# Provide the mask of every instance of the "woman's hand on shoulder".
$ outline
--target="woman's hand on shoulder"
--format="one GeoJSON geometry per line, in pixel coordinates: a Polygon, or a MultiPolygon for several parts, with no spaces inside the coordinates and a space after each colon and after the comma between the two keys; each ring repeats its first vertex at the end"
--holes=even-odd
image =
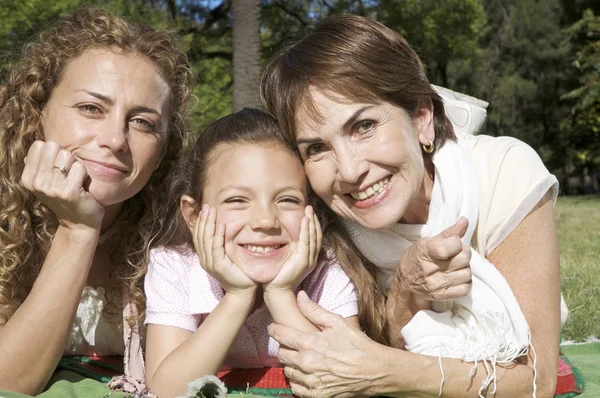
{"type": "Polygon", "coordinates": [[[193,238],[195,249],[199,257],[202,268],[212,276],[217,279],[226,292],[232,294],[244,294],[249,293],[253,296],[258,285],[253,281],[243,272],[241,268],[234,264],[225,252],[225,226],[221,223],[217,224],[216,219],[217,213],[216,209],[212,208],[204,204],[194,227],[193,238]]]}
{"type": "Polygon", "coordinates": [[[54,212],[60,224],[68,228],[74,228],[85,227],[99,230],[104,216],[104,209],[90,193],[83,187],[88,175],[84,166],[76,160],[72,153],[61,148],[58,143],[50,141],[46,142],[38,140],[31,145],[25,160],[25,166],[21,178],[22,185],[33,193],[40,201],[54,212]]]}
{"type": "Polygon", "coordinates": [[[461,217],[455,224],[434,237],[421,239],[406,250],[400,261],[400,266],[396,274],[394,283],[402,284],[404,290],[411,293],[416,300],[444,300],[453,299],[464,296],[469,292],[471,285],[471,272],[470,267],[471,249],[460,241],[466,232],[468,225],[467,218],[461,217]]]}
{"type": "Polygon", "coordinates": [[[322,231],[318,219],[311,206],[307,206],[305,210],[305,215],[302,220],[298,243],[293,243],[289,251],[289,256],[276,276],[273,280],[264,286],[265,295],[274,291],[287,290],[294,290],[299,284],[309,273],[313,271],[317,264],[322,242],[322,231]]]}

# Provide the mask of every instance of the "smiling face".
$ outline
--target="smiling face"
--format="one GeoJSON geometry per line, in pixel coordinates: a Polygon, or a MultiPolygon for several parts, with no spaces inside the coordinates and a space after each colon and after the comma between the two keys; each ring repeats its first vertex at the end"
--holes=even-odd
{"type": "Polygon", "coordinates": [[[403,109],[387,102],[377,103],[356,103],[327,95],[311,87],[310,93],[314,105],[322,117],[314,118],[301,106],[296,117],[298,147],[304,161],[305,170],[313,190],[340,216],[357,222],[369,229],[385,228],[399,221],[405,214],[421,188],[426,175],[420,145],[429,143],[429,138],[434,139],[431,110],[425,107],[418,110],[415,118],[411,119],[403,109]]]}
{"type": "Polygon", "coordinates": [[[43,111],[43,137],[45,141],[56,141],[62,148],[71,152],[77,161],[83,164],[90,178],[88,190],[101,205],[106,206],[118,204],[130,198],[142,189],[159,163],[166,148],[168,124],[170,116],[170,88],[151,62],[137,54],[107,49],[95,49],[86,51],[67,66],[60,82],[54,89],[43,111]]]}
{"type": "Polygon", "coordinates": [[[307,182],[301,163],[292,153],[278,144],[266,143],[244,144],[220,144],[212,151],[211,160],[203,190],[203,202],[217,209],[217,222],[225,224],[225,250],[230,259],[244,271],[248,277],[258,283],[268,283],[278,274],[283,264],[291,254],[292,244],[298,241],[301,223],[307,203],[307,182]]]}

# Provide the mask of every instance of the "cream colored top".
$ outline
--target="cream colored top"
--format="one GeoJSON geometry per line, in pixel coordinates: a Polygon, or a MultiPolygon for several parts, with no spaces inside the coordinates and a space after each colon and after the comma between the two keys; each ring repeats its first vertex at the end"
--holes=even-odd
{"type": "Polygon", "coordinates": [[[97,290],[87,285],[83,290],[82,295],[73,324],[71,332],[64,355],[108,356],[113,355],[123,355],[125,350],[123,333],[116,324],[111,324],[102,314],[102,311],[106,302],[105,291],[101,286],[97,290]]]}
{"type": "MultiPolygon", "coordinates": [[[[502,242],[531,211],[550,189],[554,201],[558,193],[558,181],[546,168],[537,154],[530,146],[512,137],[468,136],[463,136],[465,145],[475,170],[477,190],[478,216],[475,229],[470,244],[481,256],[486,257],[502,242]]],[[[399,246],[414,242],[423,237],[424,225],[394,224],[386,229],[370,231],[356,223],[346,220],[345,224],[359,250],[378,267],[378,279],[385,288],[389,289],[403,249],[399,246]],[[399,236],[407,240],[403,243],[399,236]]],[[[445,195],[437,179],[432,190],[439,193],[432,196],[432,207],[441,205],[434,200],[439,201],[445,195]]]]}

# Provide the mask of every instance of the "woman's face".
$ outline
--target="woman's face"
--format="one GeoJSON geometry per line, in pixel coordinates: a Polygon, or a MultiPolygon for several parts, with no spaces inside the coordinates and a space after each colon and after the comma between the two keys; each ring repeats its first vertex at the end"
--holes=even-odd
{"type": "Polygon", "coordinates": [[[43,137],[45,141],[56,141],[62,148],[71,152],[75,159],[86,168],[89,178],[85,187],[101,205],[108,206],[120,203],[132,197],[142,189],[158,166],[166,149],[168,125],[170,117],[170,88],[151,61],[137,54],[108,49],[93,49],[85,52],[67,66],[59,83],[53,90],[43,110],[43,137]]]}
{"type": "Polygon", "coordinates": [[[234,263],[240,267],[249,278],[258,283],[268,283],[277,275],[285,262],[292,254],[294,243],[298,243],[301,224],[307,202],[307,190],[308,186],[302,165],[290,151],[276,144],[221,144],[214,149],[203,191],[203,202],[217,209],[217,222],[225,224],[225,251],[234,263]]]}
{"type": "Polygon", "coordinates": [[[389,103],[357,103],[311,88],[310,94],[316,108],[323,117],[317,121],[301,106],[296,116],[297,131],[296,136],[298,147],[304,161],[306,173],[315,192],[340,216],[357,222],[370,229],[385,228],[399,221],[410,203],[418,193],[424,178],[424,163],[421,151],[421,144],[429,145],[429,138],[434,139],[432,113],[429,107],[420,108],[412,120],[403,109],[389,103]]]}

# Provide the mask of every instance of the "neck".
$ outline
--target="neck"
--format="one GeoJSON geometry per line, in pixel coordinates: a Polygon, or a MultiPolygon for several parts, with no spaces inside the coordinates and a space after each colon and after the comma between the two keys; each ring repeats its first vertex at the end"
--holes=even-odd
{"type": "Polygon", "coordinates": [[[105,214],[102,222],[101,229],[101,234],[105,232],[114,224],[120,213],[124,203],[120,203],[106,207],[105,208],[105,214]]]}
{"type": "Polygon", "coordinates": [[[416,196],[407,207],[406,211],[400,220],[401,223],[406,224],[423,224],[427,223],[429,212],[429,208],[433,186],[435,173],[434,170],[434,165],[430,157],[424,159],[424,164],[425,168],[422,181],[421,186],[416,196]]]}

